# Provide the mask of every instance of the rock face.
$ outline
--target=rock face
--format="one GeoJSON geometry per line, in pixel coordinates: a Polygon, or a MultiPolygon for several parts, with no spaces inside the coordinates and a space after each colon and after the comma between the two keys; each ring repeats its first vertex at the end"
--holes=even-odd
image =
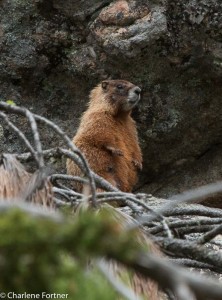
{"type": "MultiPolygon", "coordinates": [[[[133,114],[138,124],[139,134],[144,157],[144,166],[140,184],[142,189],[160,196],[165,196],[193,186],[221,179],[222,161],[221,154],[222,112],[222,4],[220,0],[168,0],[163,1],[131,0],[106,1],[58,0],[0,0],[0,99],[11,100],[53,120],[72,136],[76,130],[80,117],[88,100],[88,93],[98,82],[106,78],[120,78],[128,80],[143,88],[143,98],[140,105],[133,114]]],[[[0,126],[0,151],[24,151],[24,147],[1,121],[0,126]]],[[[52,133],[43,128],[41,132],[46,147],[58,146],[58,141],[52,133]]],[[[27,125],[21,118],[18,125],[30,136],[27,125]]]]}

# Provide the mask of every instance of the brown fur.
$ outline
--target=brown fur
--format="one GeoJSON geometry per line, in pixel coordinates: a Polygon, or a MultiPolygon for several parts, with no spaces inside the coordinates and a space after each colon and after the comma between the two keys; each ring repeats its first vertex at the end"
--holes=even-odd
{"type": "MultiPolygon", "coordinates": [[[[116,187],[125,192],[130,192],[137,181],[137,170],[142,168],[142,157],[140,148],[138,142],[137,132],[135,123],[131,116],[131,112],[132,108],[128,106],[127,100],[133,88],[140,89],[129,82],[121,80],[110,80],[104,81],[91,91],[89,106],[85,113],[83,114],[79,128],[73,140],[73,142],[83,153],[87,159],[92,170],[116,187]],[[122,88],[118,88],[121,84],[122,88]]],[[[67,174],[82,176],[78,167],[69,159],[67,161],[67,174]]],[[[78,185],[77,190],[81,189],[78,185]]]]}

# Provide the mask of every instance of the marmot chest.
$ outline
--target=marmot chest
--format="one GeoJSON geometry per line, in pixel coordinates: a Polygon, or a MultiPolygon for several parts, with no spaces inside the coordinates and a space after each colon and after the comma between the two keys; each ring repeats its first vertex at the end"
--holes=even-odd
{"type": "Polygon", "coordinates": [[[137,151],[138,143],[137,134],[133,119],[128,122],[126,123],[119,122],[115,124],[113,132],[115,143],[114,147],[115,147],[123,152],[125,158],[133,156],[133,152],[137,151]]]}

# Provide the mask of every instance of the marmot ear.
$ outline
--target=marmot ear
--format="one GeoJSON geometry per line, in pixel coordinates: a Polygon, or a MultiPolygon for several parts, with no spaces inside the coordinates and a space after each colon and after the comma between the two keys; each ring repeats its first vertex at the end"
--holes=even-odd
{"type": "Polygon", "coordinates": [[[102,83],[101,84],[103,89],[106,90],[109,83],[107,82],[109,81],[102,81],[102,83]]]}

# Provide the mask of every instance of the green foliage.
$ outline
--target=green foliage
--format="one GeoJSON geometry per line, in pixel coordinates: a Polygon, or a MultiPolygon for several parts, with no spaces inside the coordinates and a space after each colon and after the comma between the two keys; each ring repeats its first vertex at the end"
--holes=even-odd
{"type": "Polygon", "coordinates": [[[7,100],[6,103],[12,106],[15,106],[16,105],[14,101],[12,100],[7,100]]]}
{"type": "Polygon", "coordinates": [[[138,252],[138,243],[134,240],[135,232],[128,233],[122,230],[121,226],[114,219],[107,208],[98,213],[90,211],[81,212],[77,215],[67,216],[62,220],[38,216],[14,208],[6,211],[3,215],[0,211],[0,291],[8,292],[12,291],[16,293],[40,293],[44,291],[47,293],[56,293],[69,294],[69,299],[85,299],[96,300],[101,299],[108,300],[117,299],[116,293],[96,268],[88,266],[89,262],[89,258],[104,256],[109,257],[123,257],[128,260],[134,257],[138,252]]]}

